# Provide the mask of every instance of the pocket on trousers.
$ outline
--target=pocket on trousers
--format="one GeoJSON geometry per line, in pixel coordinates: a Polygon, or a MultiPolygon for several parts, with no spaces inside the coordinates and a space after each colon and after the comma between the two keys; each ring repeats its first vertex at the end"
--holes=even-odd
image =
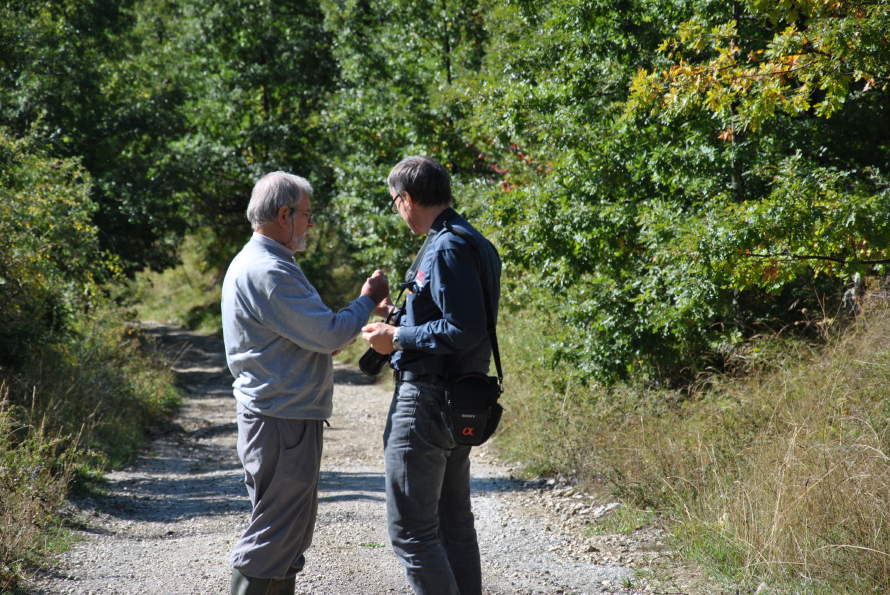
{"type": "Polygon", "coordinates": [[[456,446],[442,406],[433,395],[424,395],[418,403],[416,417],[416,430],[419,439],[441,449],[450,449],[456,446]]]}
{"type": "Polygon", "coordinates": [[[316,434],[315,427],[319,422],[302,420],[298,422],[289,421],[280,425],[280,449],[278,455],[277,475],[281,481],[302,483],[314,482],[318,472],[321,453],[316,434]]]}
{"type": "Polygon", "coordinates": [[[306,437],[310,422],[303,420],[278,420],[278,425],[279,437],[282,450],[286,451],[299,447],[306,437]]]}

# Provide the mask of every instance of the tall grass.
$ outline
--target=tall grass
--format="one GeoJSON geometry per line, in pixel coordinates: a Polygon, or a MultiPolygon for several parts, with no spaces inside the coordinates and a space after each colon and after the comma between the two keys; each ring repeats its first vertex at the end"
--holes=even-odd
{"type": "Polygon", "coordinates": [[[0,369],[0,489],[3,495],[0,505],[0,593],[15,588],[27,570],[38,565],[51,553],[54,536],[60,526],[59,509],[74,482],[89,480],[109,467],[119,465],[131,459],[143,443],[146,427],[169,415],[179,400],[171,373],[153,353],[151,346],[136,330],[120,323],[117,313],[105,312],[80,322],[77,330],[65,339],[31,348],[26,364],[13,371],[0,369]]]}
{"type": "Polygon", "coordinates": [[[56,513],[64,498],[75,465],[70,451],[63,448],[66,440],[47,429],[46,418],[33,409],[24,410],[14,407],[10,400],[8,384],[1,384],[0,389],[0,490],[4,494],[0,503],[0,592],[5,592],[14,586],[26,567],[38,563],[46,550],[49,537],[60,525],[56,513]]]}
{"type": "Polygon", "coordinates": [[[767,582],[774,591],[885,592],[890,588],[890,314],[886,307],[874,307],[846,332],[820,349],[784,342],[779,350],[760,345],[771,357],[742,378],[714,376],[691,393],[626,386],[610,389],[571,385],[571,370],[553,370],[533,356],[539,349],[536,326],[521,317],[503,322],[504,351],[509,354],[508,417],[500,443],[505,454],[530,463],[530,470],[569,473],[589,483],[608,484],[614,493],[637,506],[655,506],[669,517],[685,551],[738,584],[767,582]]]}

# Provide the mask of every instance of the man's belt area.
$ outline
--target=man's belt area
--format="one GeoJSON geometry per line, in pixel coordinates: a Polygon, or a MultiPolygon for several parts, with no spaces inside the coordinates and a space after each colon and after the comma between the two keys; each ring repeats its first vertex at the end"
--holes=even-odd
{"type": "Polygon", "coordinates": [[[447,382],[445,377],[438,374],[419,372],[415,372],[410,370],[398,371],[398,370],[394,372],[395,381],[397,384],[401,382],[422,382],[440,385],[445,385],[447,382]]]}

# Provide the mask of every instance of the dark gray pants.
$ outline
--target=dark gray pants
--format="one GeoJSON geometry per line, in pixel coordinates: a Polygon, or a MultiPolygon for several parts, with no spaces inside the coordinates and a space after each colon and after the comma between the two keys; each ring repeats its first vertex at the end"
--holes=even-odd
{"type": "Polygon", "coordinates": [[[311,545],[318,504],[318,485],[323,433],[323,421],[285,419],[263,416],[251,412],[239,404],[237,408],[238,441],[237,451],[245,472],[245,483],[252,506],[250,523],[231,553],[230,564],[244,575],[250,577],[280,579],[294,576],[303,566],[303,554],[311,545]]]}
{"type": "Polygon", "coordinates": [[[394,551],[404,566],[408,580],[415,592],[423,595],[452,594],[473,595],[481,593],[480,557],[470,500],[470,447],[455,445],[445,419],[443,409],[444,389],[431,384],[402,382],[397,386],[389,413],[384,438],[384,450],[386,473],[386,498],[389,535],[394,551]]]}

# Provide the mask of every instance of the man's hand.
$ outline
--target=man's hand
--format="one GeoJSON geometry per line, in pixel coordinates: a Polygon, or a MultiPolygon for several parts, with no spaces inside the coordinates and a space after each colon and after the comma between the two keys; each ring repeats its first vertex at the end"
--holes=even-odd
{"type": "Polygon", "coordinates": [[[389,292],[389,286],[387,278],[383,271],[378,269],[365,281],[361,291],[361,295],[370,297],[376,304],[380,304],[384,299],[388,298],[389,292]]]}
{"type": "Polygon", "coordinates": [[[373,311],[373,314],[382,318],[387,318],[394,307],[394,305],[389,296],[388,296],[379,303],[377,305],[373,311]]]}
{"type": "Polygon", "coordinates": [[[393,347],[392,340],[397,328],[397,327],[380,322],[376,322],[364,326],[361,330],[362,332],[362,338],[368,342],[374,350],[381,354],[385,355],[393,352],[393,347]]]}

